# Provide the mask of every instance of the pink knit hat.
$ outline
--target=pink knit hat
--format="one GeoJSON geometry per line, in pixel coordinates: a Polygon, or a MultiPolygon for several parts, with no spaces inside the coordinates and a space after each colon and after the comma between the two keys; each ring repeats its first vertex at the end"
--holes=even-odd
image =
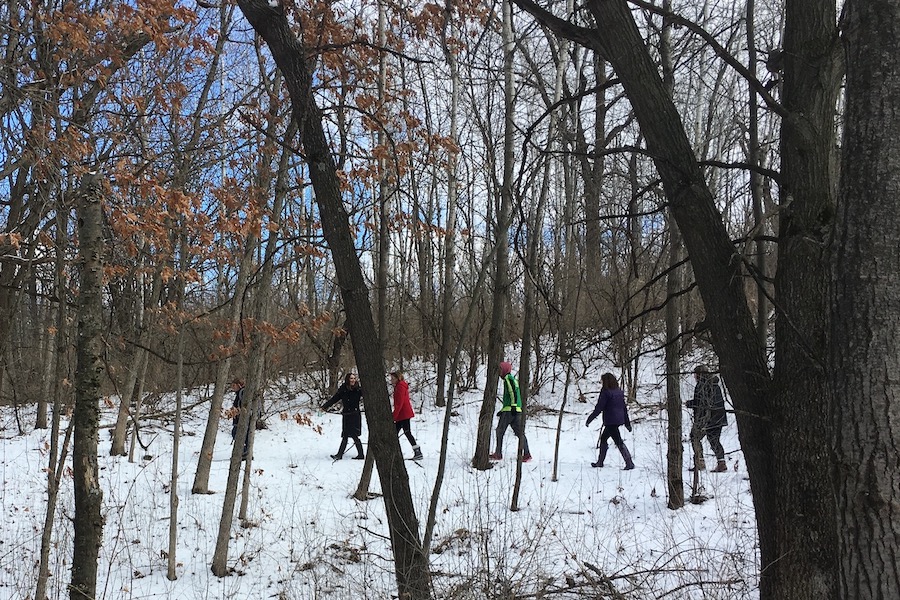
{"type": "Polygon", "coordinates": [[[504,361],[499,364],[500,373],[501,377],[504,377],[511,372],[512,367],[511,363],[504,361]]]}

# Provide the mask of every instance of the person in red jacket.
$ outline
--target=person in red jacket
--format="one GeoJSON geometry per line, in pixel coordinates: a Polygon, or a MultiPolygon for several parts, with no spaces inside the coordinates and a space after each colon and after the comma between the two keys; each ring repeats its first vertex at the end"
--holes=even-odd
{"type": "Polygon", "coordinates": [[[398,435],[402,429],[412,446],[414,454],[412,460],[419,460],[423,458],[420,447],[411,432],[410,421],[414,414],[411,404],[407,382],[404,379],[403,373],[399,371],[393,371],[390,375],[393,386],[393,418],[398,435]]]}

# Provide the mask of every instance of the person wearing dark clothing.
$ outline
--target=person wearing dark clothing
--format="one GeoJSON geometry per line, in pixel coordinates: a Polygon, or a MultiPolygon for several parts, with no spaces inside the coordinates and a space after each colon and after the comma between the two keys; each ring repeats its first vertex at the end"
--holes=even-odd
{"type": "MultiPolygon", "coordinates": [[[[240,410],[242,407],[245,383],[243,379],[235,378],[231,383],[231,389],[235,394],[233,402],[233,408],[238,410],[234,411],[233,420],[233,424],[231,434],[233,442],[236,439],[237,432],[240,414],[240,410]]],[[[248,451],[250,428],[249,423],[247,429],[245,436],[242,454],[242,459],[246,459],[248,451]]]]}
{"type": "Polygon", "coordinates": [[[616,377],[610,373],[604,373],[601,377],[602,386],[598,401],[593,411],[587,418],[586,427],[602,412],[603,429],[600,438],[599,458],[596,462],[591,463],[592,467],[603,467],[608,449],[608,439],[612,439],[625,461],[625,470],[634,469],[634,464],[631,456],[620,435],[619,427],[623,425],[630,432],[632,428],[626,407],[624,393],[619,387],[616,377]]]}
{"type": "Polygon", "coordinates": [[[695,454],[695,465],[701,469],[706,468],[702,453],[702,438],[706,437],[717,459],[717,465],[710,471],[715,472],[723,472],[727,470],[724,449],[720,441],[721,430],[727,425],[727,419],[724,398],[719,382],[718,376],[710,373],[707,367],[701,365],[696,367],[694,371],[696,383],[693,396],[686,404],[687,408],[693,409],[694,415],[691,439],[695,454]]]}
{"type": "Polygon", "coordinates": [[[391,381],[393,385],[393,418],[397,432],[403,431],[406,437],[412,446],[414,454],[412,460],[419,460],[423,458],[420,447],[411,432],[410,421],[414,414],[410,399],[408,385],[404,378],[403,373],[399,371],[393,371],[390,375],[391,381]]]}
{"type": "Polygon", "coordinates": [[[357,374],[350,373],[345,376],[344,382],[338,389],[332,398],[320,407],[323,411],[340,402],[342,403],[342,440],[338,452],[330,457],[336,460],[341,460],[349,439],[353,440],[358,454],[353,459],[364,459],[364,454],[362,444],[360,440],[362,423],[359,405],[362,399],[362,393],[357,374]]]}
{"type": "Polygon", "coordinates": [[[499,364],[501,378],[504,386],[503,405],[499,413],[499,418],[496,430],[496,451],[488,457],[492,460],[502,460],[502,447],[504,435],[507,428],[512,427],[515,434],[522,441],[523,447],[522,463],[532,461],[527,439],[524,433],[521,416],[522,410],[522,401],[518,381],[511,373],[512,364],[505,361],[499,364]]]}

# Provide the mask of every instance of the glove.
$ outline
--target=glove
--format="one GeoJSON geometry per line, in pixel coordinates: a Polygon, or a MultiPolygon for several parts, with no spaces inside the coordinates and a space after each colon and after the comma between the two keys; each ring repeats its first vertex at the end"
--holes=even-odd
{"type": "Polygon", "coordinates": [[[632,425],[630,422],[626,422],[625,425],[626,430],[629,432],[633,431],[632,430],[632,425]]]}
{"type": "Polygon", "coordinates": [[[589,426],[592,421],[592,418],[589,417],[586,421],[585,425],[586,427],[589,426]]]}

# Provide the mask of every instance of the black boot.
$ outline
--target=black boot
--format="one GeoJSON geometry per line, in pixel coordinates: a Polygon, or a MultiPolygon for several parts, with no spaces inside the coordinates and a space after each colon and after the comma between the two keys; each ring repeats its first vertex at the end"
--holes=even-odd
{"type": "Polygon", "coordinates": [[[365,458],[363,448],[360,439],[358,438],[354,438],[354,442],[357,452],[358,452],[357,456],[353,457],[355,459],[360,460],[365,458]]]}
{"type": "Polygon", "coordinates": [[[591,463],[591,466],[599,468],[604,466],[604,464],[608,449],[608,444],[603,444],[600,448],[598,460],[595,462],[591,463]]]}
{"type": "Polygon", "coordinates": [[[635,468],[631,455],[624,443],[620,445],[619,444],[618,448],[623,457],[625,461],[625,465],[624,470],[631,470],[635,468]]]}
{"type": "Polygon", "coordinates": [[[331,455],[331,458],[335,460],[339,460],[341,459],[346,448],[347,442],[347,438],[342,438],[342,440],[338,452],[335,454],[331,455]]]}

